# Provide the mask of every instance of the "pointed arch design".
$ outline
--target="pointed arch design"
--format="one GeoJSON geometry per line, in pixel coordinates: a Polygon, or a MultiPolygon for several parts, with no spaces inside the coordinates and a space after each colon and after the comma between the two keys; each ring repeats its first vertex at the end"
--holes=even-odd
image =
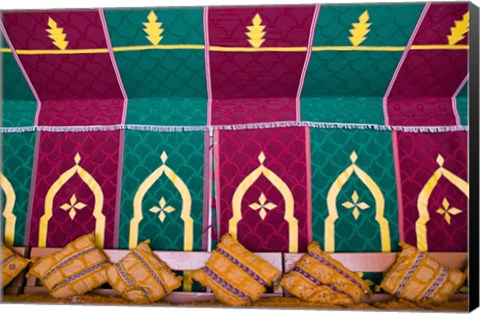
{"type": "Polygon", "coordinates": [[[14,243],[15,231],[16,217],[13,211],[16,199],[16,195],[12,185],[8,179],[4,175],[0,170],[0,188],[4,191],[5,195],[5,205],[3,213],[3,217],[5,218],[5,244],[10,247],[12,247],[14,243]]]}
{"type": "Polygon", "coordinates": [[[352,164],[348,167],[338,176],[329,189],[327,196],[327,206],[329,214],[325,221],[325,241],[324,248],[326,252],[335,252],[335,223],[338,218],[338,212],[336,204],[338,195],[345,184],[351,177],[355,173],[365,185],[373,195],[375,202],[375,219],[379,225],[380,229],[382,252],[390,252],[391,250],[389,224],[384,215],[385,202],[383,194],[378,186],[370,176],[355,164],[358,158],[357,154],[354,150],[350,156],[352,164]]]}
{"type": "Polygon", "coordinates": [[[431,194],[438,183],[441,177],[445,178],[469,198],[469,184],[465,181],[448,170],[443,167],[444,159],[439,153],[436,159],[436,161],[439,167],[428,180],[420,192],[417,201],[417,206],[419,217],[416,222],[415,229],[416,227],[417,246],[420,251],[425,252],[428,250],[427,235],[427,230],[426,225],[430,219],[430,216],[428,212],[428,204],[431,194]]]}
{"type": "Polygon", "coordinates": [[[46,247],[48,228],[48,223],[53,215],[53,202],[56,195],[61,188],[77,173],[80,178],[86,184],[94,195],[95,202],[94,206],[93,215],[96,221],[95,232],[96,245],[102,249],[104,245],[105,221],[105,216],[103,213],[104,196],[101,187],[92,175],[79,165],[81,157],[78,151],[74,158],[75,165],[61,174],[48,190],[45,200],[45,211],[40,220],[39,233],[39,247],[46,247]]]}
{"type": "Polygon", "coordinates": [[[288,222],[289,228],[289,252],[298,252],[298,221],[294,216],[294,198],[292,193],[287,184],[276,174],[263,165],[266,158],[264,153],[262,151],[258,157],[260,165],[247,176],[242,181],[234,192],[232,200],[232,207],[233,215],[229,222],[229,233],[235,238],[237,238],[237,227],[239,222],[242,218],[242,214],[241,205],[244,195],[257,179],[263,174],[267,179],[281,194],[285,202],[285,210],[284,219],[288,222]]]}
{"type": "Polygon", "coordinates": [[[191,208],[192,202],[191,195],[188,188],[181,178],[177,176],[177,174],[165,164],[167,160],[168,156],[164,150],[160,157],[163,164],[150,174],[140,185],[134,197],[133,204],[134,215],[130,222],[129,247],[132,249],[136,247],[138,243],[138,227],[143,218],[142,207],[143,198],[156,181],[164,174],[172,183],[179,192],[182,199],[182,203],[181,218],[184,222],[184,251],[193,251],[193,233],[194,229],[193,224],[193,219],[191,216],[191,208]]]}

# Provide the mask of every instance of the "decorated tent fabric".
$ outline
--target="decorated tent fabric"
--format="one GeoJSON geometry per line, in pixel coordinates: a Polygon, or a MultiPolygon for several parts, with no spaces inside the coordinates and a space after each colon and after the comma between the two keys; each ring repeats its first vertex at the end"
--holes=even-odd
{"type": "Polygon", "coordinates": [[[1,27],[3,91],[1,128],[3,160],[0,178],[4,240],[8,245],[61,247],[80,235],[95,231],[97,244],[106,248],[133,248],[140,242],[150,238],[153,250],[211,250],[222,233],[230,233],[252,251],[304,252],[310,240],[318,241],[326,252],[397,252],[399,239],[426,251],[466,251],[468,206],[467,155],[468,122],[467,69],[469,16],[467,2],[443,3],[167,8],[3,12],[1,27]]]}

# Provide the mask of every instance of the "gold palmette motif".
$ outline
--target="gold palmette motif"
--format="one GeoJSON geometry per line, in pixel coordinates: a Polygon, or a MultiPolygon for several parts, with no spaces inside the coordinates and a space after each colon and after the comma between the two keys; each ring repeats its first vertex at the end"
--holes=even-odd
{"type": "Polygon", "coordinates": [[[14,242],[15,231],[16,217],[13,212],[14,207],[16,199],[16,195],[12,185],[8,179],[4,175],[0,170],[0,188],[4,191],[5,197],[5,204],[3,212],[3,216],[5,219],[5,231],[4,235],[5,239],[5,244],[10,247],[13,246],[14,242]]]}
{"type": "MultiPolygon", "coordinates": [[[[439,153],[436,159],[436,161],[439,167],[432,175],[420,192],[417,201],[417,206],[419,217],[416,222],[416,226],[417,246],[419,250],[425,252],[428,250],[427,235],[427,229],[426,225],[430,219],[430,216],[428,210],[428,205],[430,197],[434,189],[442,176],[446,179],[468,197],[469,197],[469,187],[468,183],[448,170],[443,167],[445,159],[439,153]]],[[[447,205],[448,201],[443,203],[447,211],[450,204],[447,205]]],[[[459,214],[458,209],[455,208],[454,213],[459,214]]],[[[446,221],[450,224],[450,218],[446,221]]]]}
{"type": "MultiPolygon", "coordinates": [[[[48,190],[45,200],[45,211],[40,220],[39,233],[39,247],[46,247],[48,228],[48,223],[53,215],[53,204],[55,197],[62,187],[77,173],[83,182],[87,185],[94,195],[95,202],[94,206],[93,215],[95,219],[95,233],[96,245],[102,249],[104,245],[105,221],[105,215],[103,214],[104,196],[101,187],[92,175],[79,165],[81,158],[80,154],[78,153],[74,156],[75,165],[61,174],[48,190]]],[[[77,204],[77,207],[85,207],[83,203],[78,204],[75,199],[74,204],[77,204]]],[[[73,220],[72,215],[70,216],[73,220]]]]}
{"type": "Polygon", "coordinates": [[[367,35],[370,31],[369,27],[371,26],[371,23],[367,23],[369,19],[368,9],[359,16],[359,19],[357,23],[352,23],[352,27],[349,31],[351,35],[349,38],[349,40],[353,46],[357,47],[358,46],[366,40],[367,36],[367,35]]]}
{"type": "Polygon", "coordinates": [[[451,27],[450,31],[451,29],[450,35],[447,36],[448,43],[450,46],[454,45],[464,39],[469,30],[469,12],[467,12],[463,15],[462,20],[458,20],[454,21],[454,27],[451,27]]]}
{"type": "Polygon", "coordinates": [[[246,27],[249,31],[245,33],[249,39],[248,40],[248,41],[253,48],[260,48],[264,42],[265,41],[264,37],[266,33],[264,30],[266,26],[262,25],[262,20],[260,14],[257,13],[252,20],[252,25],[246,27]]]}
{"type": "Polygon", "coordinates": [[[147,36],[146,37],[147,39],[152,45],[157,46],[163,38],[163,36],[161,36],[164,31],[165,30],[161,28],[162,24],[162,23],[157,21],[158,18],[154,11],[150,11],[150,12],[147,17],[148,22],[142,24],[146,27],[143,29],[147,36]]]}
{"type": "MultiPolygon", "coordinates": [[[[182,200],[181,218],[184,223],[184,251],[193,251],[193,219],[191,216],[191,208],[192,202],[191,195],[187,186],[177,174],[165,164],[167,160],[168,156],[164,150],[160,157],[162,165],[153,171],[140,185],[134,197],[133,204],[134,215],[130,222],[130,226],[129,247],[132,249],[136,247],[138,243],[138,233],[139,223],[142,221],[143,217],[142,205],[144,196],[157,180],[164,174],[172,183],[179,192],[181,196],[182,200]]],[[[173,208],[168,212],[173,212],[173,208]]]]}
{"type": "Polygon", "coordinates": [[[234,192],[232,200],[232,207],[233,215],[229,222],[229,233],[235,238],[237,238],[237,227],[242,218],[242,201],[246,193],[262,174],[281,194],[285,203],[285,208],[284,219],[288,222],[289,228],[289,252],[298,252],[298,221],[294,216],[294,200],[293,195],[287,184],[276,174],[265,166],[264,162],[266,158],[265,154],[261,152],[258,157],[260,165],[249,174],[239,185],[234,192]]]}
{"type": "Polygon", "coordinates": [[[57,22],[50,17],[49,16],[47,24],[50,28],[46,29],[49,38],[52,39],[52,44],[56,46],[58,49],[62,50],[66,50],[69,43],[66,39],[66,35],[63,28],[59,27],[58,26],[57,22]]]}
{"type": "Polygon", "coordinates": [[[380,229],[382,251],[387,252],[391,251],[390,237],[388,220],[384,216],[384,212],[385,202],[384,197],[379,187],[370,176],[355,164],[358,158],[357,154],[354,150],[350,156],[352,164],[343,171],[335,180],[329,190],[327,196],[327,205],[329,214],[325,221],[325,252],[335,252],[335,223],[338,218],[337,202],[337,198],[344,185],[351,177],[354,172],[370,191],[374,198],[375,202],[375,210],[376,212],[375,219],[379,225],[380,229]]]}

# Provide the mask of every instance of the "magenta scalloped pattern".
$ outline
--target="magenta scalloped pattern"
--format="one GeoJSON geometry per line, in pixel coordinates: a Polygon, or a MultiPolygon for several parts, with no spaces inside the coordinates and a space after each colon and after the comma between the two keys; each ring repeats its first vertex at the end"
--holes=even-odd
{"type": "MultiPolygon", "coordinates": [[[[468,72],[468,50],[410,50],[405,59],[395,80],[387,100],[388,117],[390,125],[408,125],[412,126],[419,125],[455,125],[457,121],[452,106],[452,97],[468,72]]],[[[426,45],[431,44],[444,45],[448,44],[447,36],[451,34],[450,27],[455,26],[455,21],[460,20],[468,10],[468,3],[458,4],[431,4],[414,39],[413,45],[426,45]]],[[[458,44],[467,44],[466,39],[462,39],[458,44]]]]}
{"type": "Polygon", "coordinates": [[[296,120],[296,96],[306,53],[278,52],[246,53],[220,52],[210,52],[212,95],[213,99],[212,106],[212,124],[245,123],[296,120]]]}
{"type": "Polygon", "coordinates": [[[68,44],[68,49],[80,49],[103,48],[107,47],[99,14],[97,10],[68,11],[66,10],[53,11],[33,12],[5,12],[3,16],[3,22],[15,49],[48,49],[57,50],[58,48],[52,44],[52,40],[48,37],[49,33],[45,30],[49,28],[48,23],[49,17],[53,19],[57,24],[58,28],[63,28],[68,44]]]}
{"type": "MultiPolygon", "coordinates": [[[[19,57],[42,103],[40,124],[51,125],[58,125],[45,118],[56,116],[68,124],[84,124],[89,125],[98,123],[97,115],[101,114],[106,115],[103,119],[104,123],[112,124],[121,122],[123,107],[123,96],[110,57],[108,53],[96,53],[92,54],[81,53],[77,54],[51,54],[29,55],[20,54],[19,57]],[[122,101],[102,101],[106,99],[118,99],[122,101]],[[64,101],[61,105],[53,101],[64,101]],[[74,114],[78,120],[70,119],[74,114]],[[87,99],[98,99],[91,101],[84,101],[87,99]],[[75,99],[82,102],[75,103],[75,99]]],[[[102,26],[98,11],[87,10],[70,12],[64,11],[55,11],[23,13],[4,13],[4,25],[15,49],[33,49],[60,50],[52,42],[47,33],[49,16],[55,20],[59,28],[63,28],[68,44],[67,49],[80,49],[107,48],[102,26]]]]}
{"type": "MultiPolygon", "coordinates": [[[[102,212],[105,216],[105,238],[104,247],[112,249],[115,229],[115,214],[117,187],[117,176],[119,152],[119,131],[111,132],[49,133],[41,133],[38,150],[38,160],[36,170],[36,178],[33,205],[30,218],[29,241],[29,246],[37,246],[39,238],[39,224],[45,210],[45,199],[49,189],[61,174],[75,165],[74,158],[78,151],[81,157],[79,165],[89,173],[100,185],[104,196],[103,208],[102,212]]],[[[93,193],[76,173],[72,178],[63,185],[56,195],[53,201],[53,215],[48,224],[47,247],[62,247],[83,234],[95,231],[95,219],[93,215],[95,200],[93,193]],[[86,205],[83,209],[77,210],[73,220],[69,217],[69,212],[60,208],[63,204],[70,204],[70,199],[74,193],[77,201],[86,205]]]]}
{"type": "MultiPolygon", "coordinates": [[[[300,252],[305,252],[309,241],[308,228],[310,215],[308,212],[306,150],[305,128],[276,128],[272,129],[232,131],[221,131],[217,133],[216,143],[219,154],[215,157],[219,159],[217,189],[217,210],[220,222],[220,235],[229,232],[229,221],[232,216],[232,199],[236,189],[243,180],[255,169],[260,165],[258,157],[263,150],[266,158],[263,164],[280,177],[288,186],[294,196],[294,215],[298,222],[298,248],[300,252]]],[[[263,176],[260,176],[246,192],[241,204],[242,214],[243,219],[237,224],[237,239],[251,251],[264,251],[287,252],[289,248],[289,232],[288,223],[284,220],[285,206],[284,200],[278,189],[263,176]],[[277,206],[273,209],[268,211],[263,221],[258,210],[254,210],[248,205],[259,202],[259,197],[263,193],[266,199],[265,204],[272,203],[277,206]]]]}
{"type": "MultiPolygon", "coordinates": [[[[210,65],[212,96],[212,124],[230,124],[264,122],[292,120],[296,120],[296,96],[306,56],[306,52],[210,52],[210,65]]],[[[262,20],[261,25],[265,26],[262,47],[295,47],[307,45],[310,33],[310,28],[314,12],[314,6],[296,6],[294,7],[272,7],[216,8],[210,8],[208,20],[210,46],[245,47],[251,47],[248,41],[247,26],[252,25],[252,20],[258,12],[262,20]]]]}
{"type": "Polygon", "coordinates": [[[311,6],[291,6],[273,7],[275,6],[252,7],[218,8],[212,7],[208,9],[208,26],[210,45],[216,46],[241,47],[251,47],[246,34],[248,31],[247,26],[252,26],[252,20],[258,13],[262,20],[261,25],[265,26],[264,32],[267,32],[264,36],[265,41],[261,47],[299,47],[308,45],[309,33],[315,7],[311,6]]]}
{"type": "MultiPolygon", "coordinates": [[[[455,26],[455,21],[462,20],[464,14],[468,12],[468,2],[462,2],[460,3],[449,3],[445,4],[439,3],[432,3],[429,8],[427,14],[420,27],[413,42],[414,45],[439,44],[448,44],[447,36],[451,34],[451,27],[455,26]]],[[[464,38],[456,44],[463,45],[468,44],[468,34],[464,38]]]]}
{"type": "Polygon", "coordinates": [[[46,101],[42,103],[42,109],[39,116],[39,125],[57,126],[76,125],[105,125],[121,123],[124,101],[120,99],[94,99],[78,100],[72,99],[70,100],[66,100],[46,101]]]}
{"type": "MultiPolygon", "coordinates": [[[[468,172],[467,163],[467,132],[437,133],[402,133],[397,133],[398,141],[399,167],[400,171],[403,211],[403,229],[406,242],[413,245],[417,244],[415,224],[419,216],[417,206],[418,195],[429,179],[439,167],[436,161],[438,155],[441,154],[445,161],[443,167],[466,181],[468,172]]],[[[468,215],[468,198],[456,187],[445,178],[441,178],[432,193],[428,205],[430,220],[427,224],[427,239],[429,251],[467,251],[468,229],[467,221],[468,215]],[[445,197],[451,206],[463,211],[459,214],[452,216],[450,225],[438,211],[445,197]]]]}

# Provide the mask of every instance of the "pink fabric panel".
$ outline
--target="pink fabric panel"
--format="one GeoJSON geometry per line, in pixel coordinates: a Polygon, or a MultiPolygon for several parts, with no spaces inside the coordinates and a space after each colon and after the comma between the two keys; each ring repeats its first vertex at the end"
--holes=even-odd
{"type": "MultiPolygon", "coordinates": [[[[304,252],[311,238],[309,231],[310,220],[307,175],[307,155],[306,132],[305,128],[274,128],[270,129],[231,131],[220,131],[216,133],[215,156],[218,166],[216,175],[217,201],[217,209],[220,222],[220,236],[229,232],[229,222],[233,215],[233,197],[243,180],[260,166],[259,156],[263,151],[265,158],[263,165],[279,177],[286,185],[292,194],[294,202],[294,216],[298,221],[298,252],[304,252]]],[[[241,201],[242,219],[238,222],[237,239],[250,250],[259,251],[289,252],[289,225],[285,218],[286,202],[279,190],[280,186],[275,186],[263,173],[250,186],[245,193],[241,201]],[[261,218],[261,210],[252,208],[252,204],[261,204],[261,194],[265,196],[264,204],[273,203],[275,208],[265,209],[265,218],[261,218]]]]}
{"type": "MultiPolygon", "coordinates": [[[[212,96],[212,124],[234,124],[279,121],[290,121],[296,119],[296,97],[303,68],[305,62],[306,52],[286,52],[244,51],[238,52],[210,51],[210,65],[212,96]]],[[[209,43],[210,47],[252,47],[248,41],[247,26],[252,26],[252,20],[258,12],[262,20],[261,25],[265,26],[264,30],[263,42],[260,48],[271,47],[307,47],[315,6],[296,6],[294,7],[280,7],[215,8],[210,8],[208,18],[209,43]]]]}
{"type": "MultiPolygon", "coordinates": [[[[417,245],[416,223],[419,217],[419,212],[417,202],[420,193],[439,166],[436,160],[440,154],[444,160],[443,167],[466,182],[468,170],[467,163],[467,146],[468,132],[438,133],[409,133],[397,132],[397,139],[399,162],[400,177],[403,209],[403,221],[405,241],[413,245],[417,245]]],[[[468,239],[468,197],[443,175],[434,188],[428,201],[429,220],[426,225],[427,229],[427,235],[428,251],[466,251],[468,239]],[[445,198],[450,205],[448,209],[455,208],[460,209],[460,213],[452,214],[449,224],[444,216],[436,211],[440,208],[444,209],[443,202],[445,198]]]]}
{"type": "Polygon", "coordinates": [[[39,125],[92,125],[100,123],[97,115],[101,112],[108,112],[108,115],[101,119],[101,124],[113,124],[121,122],[123,110],[123,96],[108,52],[102,53],[62,53],[59,48],[54,45],[47,31],[49,18],[53,19],[57,24],[57,28],[62,28],[68,43],[66,50],[83,49],[108,49],[98,11],[94,10],[86,10],[73,12],[61,11],[36,12],[24,13],[5,13],[3,23],[15,50],[29,49],[59,52],[55,54],[48,54],[44,53],[29,55],[18,53],[20,59],[42,103],[41,110],[39,114],[39,125]],[[98,100],[115,99],[102,102],[98,100]],[[57,122],[62,119],[62,123],[57,122]]]}
{"type": "MultiPolygon", "coordinates": [[[[36,172],[35,191],[30,221],[29,238],[29,245],[37,247],[39,236],[39,225],[45,210],[47,193],[57,179],[64,173],[75,165],[74,156],[78,153],[81,157],[79,165],[93,177],[100,187],[103,195],[102,213],[105,217],[105,247],[113,247],[115,220],[115,209],[117,189],[117,179],[119,152],[119,140],[120,130],[111,132],[90,132],[54,133],[44,132],[40,134],[36,172]]],[[[95,231],[95,220],[93,213],[95,202],[94,194],[77,172],[62,185],[60,189],[53,199],[52,216],[48,224],[47,247],[62,247],[79,236],[95,231]],[[73,220],[69,215],[69,211],[61,208],[62,204],[70,204],[72,195],[76,196],[77,201],[86,205],[83,209],[77,210],[73,220]]]]}
{"type": "MultiPolygon", "coordinates": [[[[391,125],[456,125],[455,114],[452,107],[452,97],[464,79],[468,71],[468,50],[443,49],[439,50],[433,49],[429,50],[409,50],[395,80],[387,100],[389,121],[391,125]]],[[[437,3],[430,6],[414,39],[413,45],[448,45],[448,37],[451,32],[450,28],[455,26],[455,21],[460,21],[468,10],[468,4],[464,3],[452,4],[443,4],[437,3]]],[[[454,45],[460,45],[467,44],[468,33],[465,38],[454,45]]]]}

